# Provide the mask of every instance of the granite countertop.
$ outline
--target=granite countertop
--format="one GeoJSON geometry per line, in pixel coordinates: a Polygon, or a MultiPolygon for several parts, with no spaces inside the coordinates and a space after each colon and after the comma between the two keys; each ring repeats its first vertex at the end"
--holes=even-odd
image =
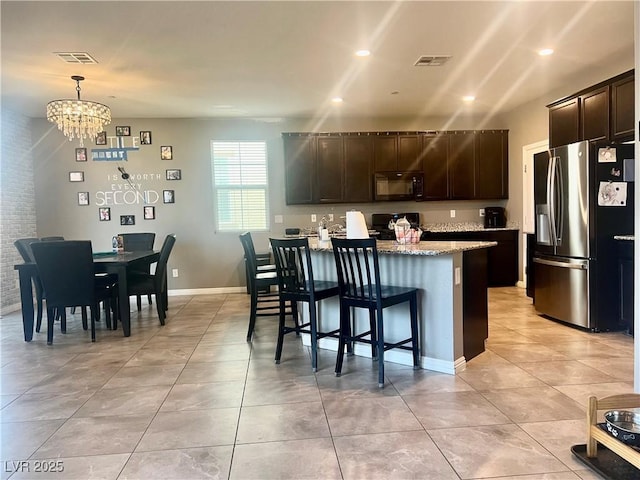
{"type": "Polygon", "coordinates": [[[613,239],[617,240],[630,241],[634,241],[634,235],[617,235],[613,237],[615,238],[613,239]]]}
{"type": "MultiPolygon", "coordinates": [[[[377,242],[377,249],[380,254],[396,254],[407,255],[430,256],[444,255],[496,246],[498,242],[488,241],[422,241],[416,244],[399,245],[395,241],[386,240],[377,242]]],[[[330,241],[320,241],[310,238],[309,243],[311,250],[332,252],[332,246],[330,241]]]]}
{"type": "Polygon", "coordinates": [[[481,231],[494,231],[515,230],[519,230],[519,224],[516,222],[508,221],[506,227],[502,228],[485,228],[483,223],[475,222],[449,223],[443,223],[425,224],[420,227],[423,231],[434,232],[458,232],[481,231]]]}

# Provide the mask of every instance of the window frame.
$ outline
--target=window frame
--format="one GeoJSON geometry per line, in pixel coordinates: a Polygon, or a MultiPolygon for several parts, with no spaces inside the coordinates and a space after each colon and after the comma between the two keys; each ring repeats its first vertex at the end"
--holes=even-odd
{"type": "MultiPolygon", "coordinates": [[[[266,232],[270,231],[269,196],[269,172],[268,145],[266,140],[211,140],[210,146],[211,162],[211,178],[213,193],[214,227],[216,233],[235,233],[247,231],[266,232]],[[265,184],[246,183],[242,182],[242,178],[240,184],[221,185],[216,184],[216,165],[215,148],[216,144],[235,144],[239,154],[238,162],[239,172],[243,164],[243,159],[241,153],[243,144],[261,144],[264,154],[263,160],[265,184]],[[251,191],[259,191],[264,193],[264,227],[255,224],[245,223],[245,216],[241,215],[241,226],[229,228],[222,226],[221,219],[224,215],[224,210],[222,210],[219,200],[219,193],[226,190],[231,192],[236,191],[240,192],[240,197],[244,197],[245,193],[251,191]]],[[[255,163],[248,159],[245,159],[246,164],[260,165],[263,163],[255,163]]],[[[235,210],[228,210],[232,214],[235,210]]],[[[240,212],[244,212],[242,206],[240,212]]]]}

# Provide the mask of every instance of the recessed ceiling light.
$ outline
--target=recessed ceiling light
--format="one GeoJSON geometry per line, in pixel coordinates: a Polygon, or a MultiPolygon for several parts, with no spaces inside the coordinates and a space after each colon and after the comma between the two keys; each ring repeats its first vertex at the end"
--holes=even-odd
{"type": "Polygon", "coordinates": [[[334,103],[338,104],[343,102],[343,99],[340,97],[335,97],[330,100],[334,103]]]}
{"type": "Polygon", "coordinates": [[[369,56],[371,52],[370,51],[366,49],[362,49],[355,52],[355,55],[360,57],[364,57],[369,56]]]}
{"type": "Polygon", "coordinates": [[[538,51],[538,54],[541,56],[548,56],[553,54],[554,52],[554,50],[550,48],[546,48],[538,51]]]}
{"type": "Polygon", "coordinates": [[[475,96],[471,95],[467,95],[462,97],[462,100],[466,102],[473,102],[475,100],[475,96]]]}

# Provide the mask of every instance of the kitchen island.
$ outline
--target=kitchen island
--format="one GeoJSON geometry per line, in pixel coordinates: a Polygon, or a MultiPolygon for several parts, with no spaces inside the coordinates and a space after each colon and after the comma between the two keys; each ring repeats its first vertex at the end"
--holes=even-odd
{"type": "MultiPolygon", "coordinates": [[[[382,282],[386,284],[418,288],[418,307],[420,338],[420,367],[453,375],[464,368],[467,361],[483,351],[487,334],[487,250],[497,242],[477,241],[430,241],[407,245],[398,245],[392,241],[377,241],[382,282]]],[[[331,243],[309,238],[314,275],[317,280],[337,280],[335,264],[331,243]]],[[[407,305],[398,305],[385,309],[385,338],[391,342],[408,337],[409,328],[407,305]]],[[[339,327],[339,302],[337,296],[318,303],[318,316],[321,330],[328,331],[339,327]]],[[[401,350],[389,350],[385,355],[385,361],[412,365],[411,353],[401,350]]],[[[332,338],[322,338],[319,343],[320,348],[337,350],[337,340],[332,338]]],[[[368,312],[357,308],[353,319],[359,324],[368,324],[368,312]]],[[[355,347],[355,355],[370,356],[370,346],[358,343],[355,347]]],[[[304,343],[308,345],[308,338],[303,338],[304,343]]]]}

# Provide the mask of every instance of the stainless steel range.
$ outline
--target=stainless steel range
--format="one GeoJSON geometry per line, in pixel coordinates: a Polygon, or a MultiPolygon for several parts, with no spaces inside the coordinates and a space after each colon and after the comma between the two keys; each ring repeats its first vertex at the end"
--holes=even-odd
{"type": "Polygon", "coordinates": [[[395,232],[388,228],[389,223],[391,220],[396,221],[404,217],[410,222],[412,226],[419,226],[419,213],[414,212],[411,213],[372,214],[371,228],[379,233],[377,237],[380,240],[395,240],[395,232]]]}

